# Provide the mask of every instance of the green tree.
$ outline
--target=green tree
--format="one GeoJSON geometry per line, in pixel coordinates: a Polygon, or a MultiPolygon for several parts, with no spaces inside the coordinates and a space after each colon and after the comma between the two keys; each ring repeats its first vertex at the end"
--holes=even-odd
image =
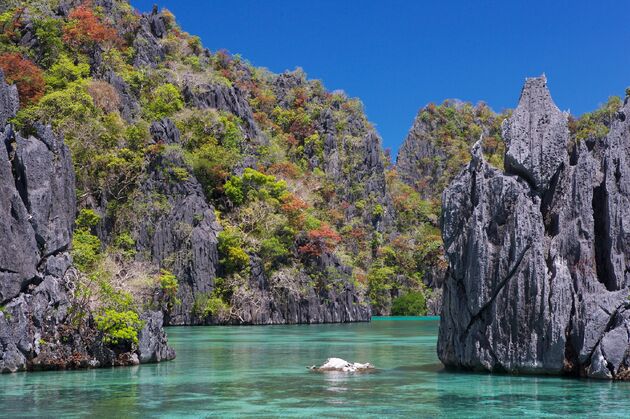
{"type": "Polygon", "coordinates": [[[392,303],[391,314],[399,316],[422,316],[427,314],[426,297],[422,291],[411,291],[399,297],[394,299],[392,303]]]}
{"type": "Polygon", "coordinates": [[[168,83],[160,86],[154,91],[145,105],[145,113],[148,118],[152,120],[157,120],[171,116],[176,112],[182,109],[184,105],[181,95],[177,87],[170,83],[168,83]]]}
{"type": "Polygon", "coordinates": [[[396,274],[393,268],[385,266],[379,267],[372,267],[368,273],[367,279],[368,281],[368,293],[372,305],[381,308],[386,307],[389,302],[389,293],[392,281],[396,274]]]}
{"type": "Polygon", "coordinates": [[[130,310],[121,312],[111,309],[107,309],[101,314],[95,316],[95,321],[97,329],[103,333],[103,342],[107,344],[116,345],[124,343],[138,345],[138,334],[144,325],[136,312],[130,310]]]}

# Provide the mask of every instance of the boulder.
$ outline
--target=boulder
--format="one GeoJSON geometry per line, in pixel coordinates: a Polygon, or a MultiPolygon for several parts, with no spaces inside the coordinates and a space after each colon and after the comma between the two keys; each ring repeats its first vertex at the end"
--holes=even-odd
{"type": "Polygon", "coordinates": [[[138,348],[139,359],[140,363],[159,362],[165,360],[170,360],[175,358],[175,352],[167,343],[166,335],[163,329],[163,314],[159,311],[151,311],[141,314],[140,319],[145,323],[143,329],[139,332],[138,337],[139,341],[138,348]]]}
{"type": "Polygon", "coordinates": [[[314,366],[308,367],[310,370],[320,372],[366,372],[375,369],[373,365],[369,363],[358,363],[356,362],[352,363],[339,358],[328,358],[325,363],[319,366],[314,366]]]}

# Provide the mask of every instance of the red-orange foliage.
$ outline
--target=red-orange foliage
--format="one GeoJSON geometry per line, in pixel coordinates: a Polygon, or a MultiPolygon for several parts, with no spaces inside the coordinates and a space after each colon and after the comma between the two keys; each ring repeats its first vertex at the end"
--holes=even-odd
{"type": "Polygon", "coordinates": [[[6,81],[16,85],[19,94],[20,102],[22,106],[33,103],[40,99],[45,90],[45,83],[42,70],[35,64],[18,53],[5,53],[0,56],[0,67],[4,73],[6,81]]]}
{"type": "Polygon", "coordinates": [[[215,62],[218,69],[228,69],[230,66],[232,62],[232,58],[230,53],[226,50],[225,49],[221,49],[215,53],[215,62]]]}
{"type": "Polygon", "coordinates": [[[269,173],[277,176],[280,175],[287,178],[294,179],[299,175],[299,169],[294,163],[286,161],[287,162],[281,162],[272,164],[269,168],[269,173]]]}
{"type": "Polygon", "coordinates": [[[290,147],[299,145],[299,142],[293,134],[289,134],[285,137],[286,141],[290,147]]]}
{"type": "Polygon", "coordinates": [[[224,69],[220,69],[219,72],[223,77],[229,80],[230,80],[234,79],[229,69],[222,68],[224,69]]]}
{"type": "Polygon", "coordinates": [[[282,206],[281,208],[284,213],[289,219],[290,222],[294,227],[301,228],[304,222],[305,217],[304,210],[308,208],[308,204],[298,197],[292,194],[288,194],[282,198],[282,206]]]}
{"type": "Polygon", "coordinates": [[[268,127],[272,125],[272,121],[271,120],[266,113],[262,112],[255,112],[253,116],[255,121],[260,125],[264,127],[268,127]]]}
{"type": "Polygon", "coordinates": [[[356,280],[360,283],[365,284],[367,283],[367,275],[362,273],[356,273],[355,276],[356,280]]]}
{"type": "Polygon", "coordinates": [[[351,231],[349,232],[349,236],[356,241],[363,241],[367,237],[367,233],[364,228],[357,227],[353,227],[351,231]]]}
{"type": "Polygon", "coordinates": [[[318,190],[318,191],[324,200],[330,202],[336,195],[335,185],[327,182],[322,185],[321,186],[318,190]]]}
{"type": "Polygon", "coordinates": [[[294,135],[295,138],[304,140],[303,139],[313,134],[314,130],[313,126],[303,118],[296,118],[291,124],[289,128],[290,133],[294,135]]]}
{"type": "Polygon", "coordinates": [[[294,105],[296,108],[304,106],[304,105],[308,99],[308,95],[306,89],[302,87],[296,87],[294,91],[295,97],[294,101],[294,105]]]}
{"type": "Polygon", "coordinates": [[[341,224],[344,220],[344,212],[337,208],[332,208],[327,211],[328,219],[334,224],[341,224]]]}
{"type": "Polygon", "coordinates": [[[97,44],[120,45],[122,42],[114,28],[104,23],[100,19],[89,6],[89,1],[72,10],[68,16],[69,22],[64,26],[63,41],[76,48],[90,48],[97,44]]]}
{"type": "Polygon", "coordinates": [[[322,222],[322,225],[317,229],[312,230],[308,232],[308,236],[309,242],[298,248],[299,253],[306,255],[319,256],[325,252],[332,252],[340,242],[341,238],[338,233],[331,228],[328,224],[322,222]]]}
{"type": "Polygon", "coordinates": [[[406,191],[405,192],[397,193],[393,195],[393,202],[396,209],[400,211],[410,211],[413,209],[412,204],[409,199],[411,193],[406,191]]]}
{"type": "Polygon", "coordinates": [[[293,213],[301,211],[308,208],[308,204],[298,197],[292,194],[287,194],[283,199],[283,203],[282,207],[285,212],[293,213]]]}
{"type": "Polygon", "coordinates": [[[413,251],[414,249],[414,244],[410,241],[409,237],[401,235],[397,237],[391,242],[391,246],[397,254],[401,254],[413,251]]]}
{"type": "Polygon", "coordinates": [[[257,90],[256,97],[259,102],[259,106],[261,110],[271,113],[276,103],[276,97],[271,92],[260,89],[257,90]]]}

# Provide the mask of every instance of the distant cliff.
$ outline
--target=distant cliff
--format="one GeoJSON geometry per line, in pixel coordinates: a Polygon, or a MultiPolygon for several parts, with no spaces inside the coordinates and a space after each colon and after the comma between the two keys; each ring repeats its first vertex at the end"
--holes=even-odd
{"type": "Polygon", "coordinates": [[[630,231],[627,226],[630,176],[630,105],[626,99],[597,130],[583,128],[553,104],[544,76],[526,80],[517,109],[503,124],[502,134],[506,144],[504,172],[490,166],[481,152],[482,142],[473,145],[471,162],[452,182],[443,195],[442,233],[449,266],[445,285],[437,353],[445,366],[497,372],[562,374],[614,379],[628,379],[630,331],[629,293],[630,231]]]}

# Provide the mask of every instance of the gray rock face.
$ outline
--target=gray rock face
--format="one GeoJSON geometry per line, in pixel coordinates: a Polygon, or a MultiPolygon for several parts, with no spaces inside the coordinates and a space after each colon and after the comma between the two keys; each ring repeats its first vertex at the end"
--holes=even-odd
{"type": "Polygon", "coordinates": [[[112,85],[116,90],[120,99],[120,103],[119,110],[121,115],[125,120],[130,121],[140,112],[140,107],[128,84],[117,74],[109,69],[104,75],[103,79],[112,85]]]}
{"type": "Polygon", "coordinates": [[[167,31],[166,26],[166,22],[163,14],[158,11],[157,5],[154,5],[151,14],[146,17],[149,23],[149,26],[153,35],[159,38],[163,38],[166,34],[167,31]]]}
{"type": "Polygon", "coordinates": [[[563,114],[552,101],[547,85],[546,76],[526,80],[519,103],[511,118],[503,122],[503,137],[506,141],[505,167],[508,174],[516,174],[528,181],[539,191],[546,191],[552,179],[566,162],[568,157],[566,152],[567,142],[569,137],[567,119],[569,114],[563,114]]]}
{"type": "Polygon", "coordinates": [[[10,118],[12,118],[17,112],[19,103],[18,96],[17,87],[13,85],[8,86],[5,82],[4,74],[0,71],[0,128],[4,128],[10,118]]]}
{"type": "MultiPolygon", "coordinates": [[[[355,203],[359,201],[373,201],[382,207],[383,211],[381,215],[375,216],[369,208],[361,209],[353,205],[348,206],[345,212],[345,218],[349,221],[356,217],[362,218],[366,224],[372,224],[377,231],[384,232],[390,229],[393,225],[394,209],[385,179],[385,162],[381,145],[381,139],[372,127],[363,119],[359,117],[350,117],[343,132],[338,131],[330,109],[322,113],[317,123],[317,130],[324,139],[322,160],[313,152],[310,158],[311,167],[320,167],[337,187],[336,194],[339,202],[355,203]]],[[[280,86],[290,86],[299,85],[299,79],[291,73],[278,76],[276,90],[280,97],[285,96],[280,86]]],[[[311,151],[305,146],[305,154],[311,151]]]]}
{"type": "Polygon", "coordinates": [[[151,14],[143,14],[140,23],[139,29],[134,39],[133,46],[136,52],[134,59],[134,67],[140,67],[147,66],[154,67],[165,58],[165,51],[159,40],[166,32],[163,20],[163,16],[154,8],[151,14]]]}
{"type": "Polygon", "coordinates": [[[625,379],[630,365],[628,305],[629,283],[625,270],[628,252],[626,246],[627,229],[622,222],[628,210],[627,177],[630,173],[627,157],[630,140],[629,124],[622,115],[630,111],[630,105],[625,104],[606,139],[591,149],[583,143],[577,144],[570,159],[567,148],[569,138],[566,115],[557,110],[546,88],[546,79],[527,79],[517,111],[503,126],[508,149],[506,153],[506,174],[491,167],[484,161],[478,142],[473,148],[471,163],[451,184],[443,195],[442,229],[449,269],[443,292],[443,305],[438,344],[438,356],[447,367],[504,372],[584,375],[595,378],[625,379]]]}
{"type": "MultiPolygon", "coordinates": [[[[0,130],[0,242],[4,244],[0,253],[0,372],[11,372],[38,369],[59,369],[138,364],[137,354],[133,351],[115,351],[104,346],[93,323],[79,329],[71,324],[72,292],[75,274],[69,252],[76,209],[74,172],[69,151],[61,139],[55,137],[49,128],[39,127],[36,135],[25,138],[14,131],[10,124],[0,130]]],[[[144,362],[154,362],[175,357],[168,346],[159,319],[149,321],[142,332],[147,348],[142,354],[157,353],[158,357],[146,355],[144,362]]],[[[14,88],[5,85],[0,71],[0,98],[8,99],[0,102],[0,115],[12,117],[18,107],[14,88]]]]}
{"type": "MultiPolygon", "coordinates": [[[[137,245],[141,255],[145,254],[149,259],[172,272],[178,277],[179,287],[177,296],[181,303],[173,306],[167,313],[167,323],[171,325],[194,324],[192,311],[196,295],[212,292],[218,262],[217,235],[220,228],[216,220],[213,208],[206,202],[201,186],[189,170],[180,151],[173,149],[158,156],[150,163],[147,177],[141,188],[146,201],[138,204],[149,209],[137,232],[137,245]],[[172,168],[182,168],[188,172],[188,179],[175,178],[172,168]]],[[[154,141],[172,145],[178,144],[180,134],[173,122],[166,119],[152,124],[151,131],[154,141]]]]}
{"type": "Polygon", "coordinates": [[[14,171],[17,175],[16,182],[30,216],[29,220],[33,228],[42,258],[69,249],[76,208],[74,185],[74,171],[70,157],[69,151],[63,142],[55,137],[49,127],[40,127],[37,137],[23,138],[16,134],[14,139],[16,146],[15,152],[14,171]]]}
{"type": "MultiPolygon", "coordinates": [[[[434,198],[445,189],[456,173],[462,169],[466,162],[462,162],[462,168],[455,167],[453,163],[463,160],[459,153],[459,145],[462,141],[470,148],[479,138],[480,134],[486,137],[494,137],[500,135],[500,131],[496,128],[498,118],[502,118],[501,114],[496,114],[483,103],[473,106],[455,99],[448,99],[438,106],[430,104],[419,111],[414,120],[413,124],[398,153],[396,161],[396,170],[402,181],[417,190],[425,200],[434,198]]],[[[495,149],[484,143],[484,152],[494,153],[495,149]]]]}
{"type": "Polygon", "coordinates": [[[237,116],[244,122],[245,134],[251,144],[260,145],[268,144],[268,140],[260,130],[254,119],[252,110],[245,95],[238,87],[221,84],[206,84],[195,86],[186,83],[183,90],[183,96],[187,103],[195,107],[202,109],[212,108],[232,113],[237,116]]]}
{"type": "MultiPolygon", "coordinates": [[[[334,271],[338,277],[335,282],[339,285],[331,288],[320,288],[312,286],[313,280],[304,269],[300,270],[291,269],[274,272],[269,278],[265,275],[259,260],[252,260],[252,273],[248,286],[238,290],[232,298],[232,304],[238,317],[230,322],[241,324],[303,324],[356,322],[369,321],[371,317],[370,307],[359,295],[350,281],[349,272],[331,255],[321,255],[316,266],[306,267],[319,272],[326,272],[332,276],[334,271]]],[[[210,323],[214,323],[215,319],[209,318],[210,323]]]]}
{"type": "MultiPolygon", "coordinates": [[[[417,187],[419,183],[424,179],[430,179],[432,185],[436,182],[444,170],[448,156],[445,149],[436,144],[431,135],[441,128],[440,122],[432,120],[428,118],[423,118],[424,113],[428,111],[428,107],[419,111],[408,134],[400,148],[397,156],[396,165],[396,169],[402,181],[413,187],[417,187]],[[436,164],[436,161],[441,161],[443,164],[436,164]]],[[[461,102],[450,101],[444,104],[458,111],[461,102]]],[[[418,188],[425,199],[430,196],[428,188],[418,188]]],[[[477,138],[471,140],[476,142],[477,138]]]]}
{"type": "Polygon", "coordinates": [[[175,358],[175,351],[163,343],[167,341],[163,328],[163,314],[159,311],[146,312],[140,317],[145,323],[145,327],[138,333],[139,345],[139,363],[159,362],[165,360],[170,360],[175,358]]]}

